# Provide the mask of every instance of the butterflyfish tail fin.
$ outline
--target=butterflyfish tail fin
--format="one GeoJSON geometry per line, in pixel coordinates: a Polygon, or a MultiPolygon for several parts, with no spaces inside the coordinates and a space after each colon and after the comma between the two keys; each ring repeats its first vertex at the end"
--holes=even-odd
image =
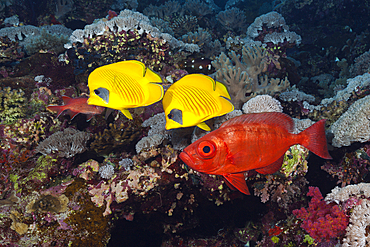
{"type": "Polygon", "coordinates": [[[202,122],[198,124],[197,127],[198,127],[206,131],[211,131],[210,127],[204,122],[202,122]]]}
{"type": "Polygon", "coordinates": [[[125,115],[128,119],[132,120],[133,118],[130,112],[126,109],[122,109],[120,110],[123,115],[125,115]]]}
{"type": "Polygon", "coordinates": [[[327,145],[327,141],[325,131],[325,124],[326,120],[324,119],[317,122],[300,133],[297,135],[302,136],[303,141],[300,144],[304,146],[312,152],[322,158],[327,159],[332,159],[328,151],[327,145]]]}
{"type": "Polygon", "coordinates": [[[155,83],[149,83],[147,89],[148,91],[147,96],[144,102],[142,103],[144,107],[145,106],[150,105],[159,101],[163,98],[164,94],[163,86],[155,83]]]}
{"type": "Polygon", "coordinates": [[[221,116],[228,113],[233,111],[235,109],[233,104],[232,104],[228,98],[221,96],[220,97],[221,109],[218,115],[219,116],[221,116]]]}
{"type": "Polygon", "coordinates": [[[216,81],[216,90],[214,90],[220,94],[220,96],[221,96],[230,100],[231,98],[228,91],[226,86],[223,83],[216,81]]]}

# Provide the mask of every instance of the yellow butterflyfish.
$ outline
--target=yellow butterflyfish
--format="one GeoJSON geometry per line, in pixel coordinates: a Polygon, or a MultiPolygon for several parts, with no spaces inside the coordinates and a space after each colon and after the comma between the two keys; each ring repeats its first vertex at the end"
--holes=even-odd
{"type": "Polygon", "coordinates": [[[127,118],[132,119],[132,117],[128,109],[150,105],[161,100],[164,93],[162,85],[158,84],[163,82],[160,76],[145,66],[142,62],[134,60],[128,60],[102,66],[91,72],[88,78],[88,86],[90,91],[90,95],[88,101],[88,105],[94,105],[101,106],[113,109],[120,110],[127,118]]]}
{"type": "Polygon", "coordinates": [[[169,87],[164,96],[162,102],[166,118],[166,129],[170,129],[194,126],[197,126],[203,130],[210,131],[210,127],[203,122],[214,117],[223,115],[234,110],[234,106],[230,101],[230,96],[225,85],[215,80],[208,76],[201,74],[191,74],[185,76],[169,87]]]}

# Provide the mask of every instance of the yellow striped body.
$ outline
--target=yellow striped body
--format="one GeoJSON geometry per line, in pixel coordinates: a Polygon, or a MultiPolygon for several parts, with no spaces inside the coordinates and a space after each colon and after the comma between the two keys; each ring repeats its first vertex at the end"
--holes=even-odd
{"type": "Polygon", "coordinates": [[[150,105],[162,99],[163,95],[163,88],[160,84],[162,81],[161,77],[151,70],[145,67],[144,63],[134,60],[129,60],[107,65],[97,68],[89,75],[88,82],[90,93],[88,104],[101,106],[119,110],[130,119],[133,119],[127,109],[150,105]]]}
{"type": "Polygon", "coordinates": [[[166,129],[170,129],[194,126],[197,126],[208,131],[211,129],[203,122],[214,117],[223,115],[234,110],[234,107],[229,100],[230,96],[227,91],[226,87],[222,84],[205,75],[199,74],[190,74],[182,78],[171,86],[166,92],[162,101],[166,117],[166,129]]]}

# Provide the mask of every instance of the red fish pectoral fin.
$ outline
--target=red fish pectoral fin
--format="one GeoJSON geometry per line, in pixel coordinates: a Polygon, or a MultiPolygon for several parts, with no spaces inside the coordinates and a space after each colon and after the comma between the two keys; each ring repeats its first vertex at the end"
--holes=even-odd
{"type": "Polygon", "coordinates": [[[243,193],[247,195],[250,195],[250,193],[246,183],[244,173],[234,173],[236,174],[231,174],[223,175],[226,181],[230,188],[233,189],[235,188],[236,189],[243,193]],[[232,186],[229,185],[230,183],[232,186]],[[233,186],[234,188],[232,188],[233,186]]]}
{"type": "Polygon", "coordinates": [[[281,167],[284,159],[284,155],[278,159],[278,160],[267,166],[262,168],[256,169],[255,169],[258,173],[263,174],[272,174],[278,171],[281,167]]]}

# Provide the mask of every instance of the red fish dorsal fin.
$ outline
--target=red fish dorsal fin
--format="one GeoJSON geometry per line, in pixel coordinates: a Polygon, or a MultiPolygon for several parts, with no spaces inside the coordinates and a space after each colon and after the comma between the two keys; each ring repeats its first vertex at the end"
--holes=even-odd
{"type": "Polygon", "coordinates": [[[272,174],[280,170],[281,167],[283,163],[284,159],[284,155],[278,159],[278,160],[267,166],[262,168],[256,169],[255,169],[258,173],[263,174],[272,174]]]}
{"type": "Polygon", "coordinates": [[[264,124],[268,124],[272,126],[276,126],[285,129],[289,132],[291,133],[293,131],[294,127],[294,122],[291,117],[283,113],[277,112],[267,112],[263,113],[254,113],[244,114],[240,116],[236,117],[233,118],[223,123],[220,128],[228,126],[230,126],[238,124],[248,124],[255,123],[264,124]]]}
{"type": "Polygon", "coordinates": [[[73,99],[65,95],[62,95],[62,99],[65,105],[69,103],[69,102],[73,99]]]}
{"type": "Polygon", "coordinates": [[[232,174],[229,174],[223,175],[227,183],[231,183],[229,184],[233,185],[228,187],[235,187],[230,189],[232,189],[236,188],[238,190],[243,193],[247,195],[250,195],[250,193],[246,183],[244,173],[236,173],[232,174]]]}

